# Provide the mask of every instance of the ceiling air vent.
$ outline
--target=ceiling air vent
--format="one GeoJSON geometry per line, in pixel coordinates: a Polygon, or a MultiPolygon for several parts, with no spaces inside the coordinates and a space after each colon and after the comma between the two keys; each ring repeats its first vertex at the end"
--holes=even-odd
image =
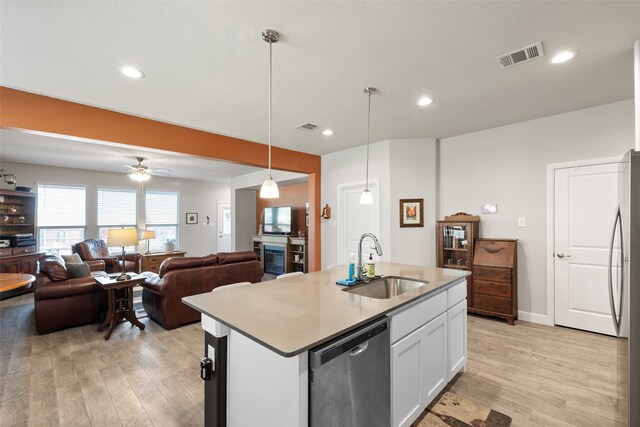
{"type": "Polygon", "coordinates": [[[501,55],[495,58],[498,63],[500,68],[503,69],[509,68],[522,63],[544,56],[544,54],[541,41],[511,52],[507,54],[501,55]]]}
{"type": "Polygon", "coordinates": [[[307,132],[310,132],[318,128],[318,126],[310,123],[305,123],[296,127],[296,129],[307,132]]]}

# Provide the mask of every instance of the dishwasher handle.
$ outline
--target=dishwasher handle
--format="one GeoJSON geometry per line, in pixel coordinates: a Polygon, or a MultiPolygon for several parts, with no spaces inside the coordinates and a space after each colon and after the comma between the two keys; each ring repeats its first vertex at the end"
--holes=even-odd
{"type": "Polygon", "coordinates": [[[351,350],[350,349],[349,355],[350,357],[354,357],[366,351],[368,347],[369,341],[367,341],[364,343],[359,345],[351,350]]]}

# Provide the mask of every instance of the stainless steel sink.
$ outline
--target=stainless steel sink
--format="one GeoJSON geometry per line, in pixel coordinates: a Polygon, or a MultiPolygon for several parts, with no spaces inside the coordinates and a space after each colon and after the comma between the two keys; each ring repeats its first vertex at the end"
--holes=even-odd
{"type": "Polygon", "coordinates": [[[389,299],[411,290],[416,289],[430,282],[393,276],[386,276],[367,283],[352,286],[352,287],[343,289],[344,291],[367,297],[378,299],[389,299]]]}

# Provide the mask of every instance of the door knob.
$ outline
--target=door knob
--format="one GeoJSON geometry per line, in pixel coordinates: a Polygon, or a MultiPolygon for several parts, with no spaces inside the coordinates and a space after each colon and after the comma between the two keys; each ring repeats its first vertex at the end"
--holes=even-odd
{"type": "Polygon", "coordinates": [[[569,258],[572,256],[570,255],[566,255],[562,253],[558,254],[557,253],[557,257],[562,259],[563,258],[569,258]]]}

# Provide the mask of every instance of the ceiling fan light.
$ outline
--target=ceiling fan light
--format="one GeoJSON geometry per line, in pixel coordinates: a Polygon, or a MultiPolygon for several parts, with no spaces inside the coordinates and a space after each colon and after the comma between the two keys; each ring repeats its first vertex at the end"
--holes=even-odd
{"type": "Polygon", "coordinates": [[[277,184],[273,179],[269,177],[263,183],[260,192],[260,198],[279,198],[279,190],[277,184]]]}
{"type": "Polygon", "coordinates": [[[145,182],[149,180],[150,179],[150,175],[142,171],[135,171],[127,175],[132,179],[137,182],[145,182]]]}
{"type": "Polygon", "coordinates": [[[373,203],[373,198],[372,194],[369,189],[365,189],[362,193],[360,199],[360,204],[365,205],[372,205],[373,203]]]}

